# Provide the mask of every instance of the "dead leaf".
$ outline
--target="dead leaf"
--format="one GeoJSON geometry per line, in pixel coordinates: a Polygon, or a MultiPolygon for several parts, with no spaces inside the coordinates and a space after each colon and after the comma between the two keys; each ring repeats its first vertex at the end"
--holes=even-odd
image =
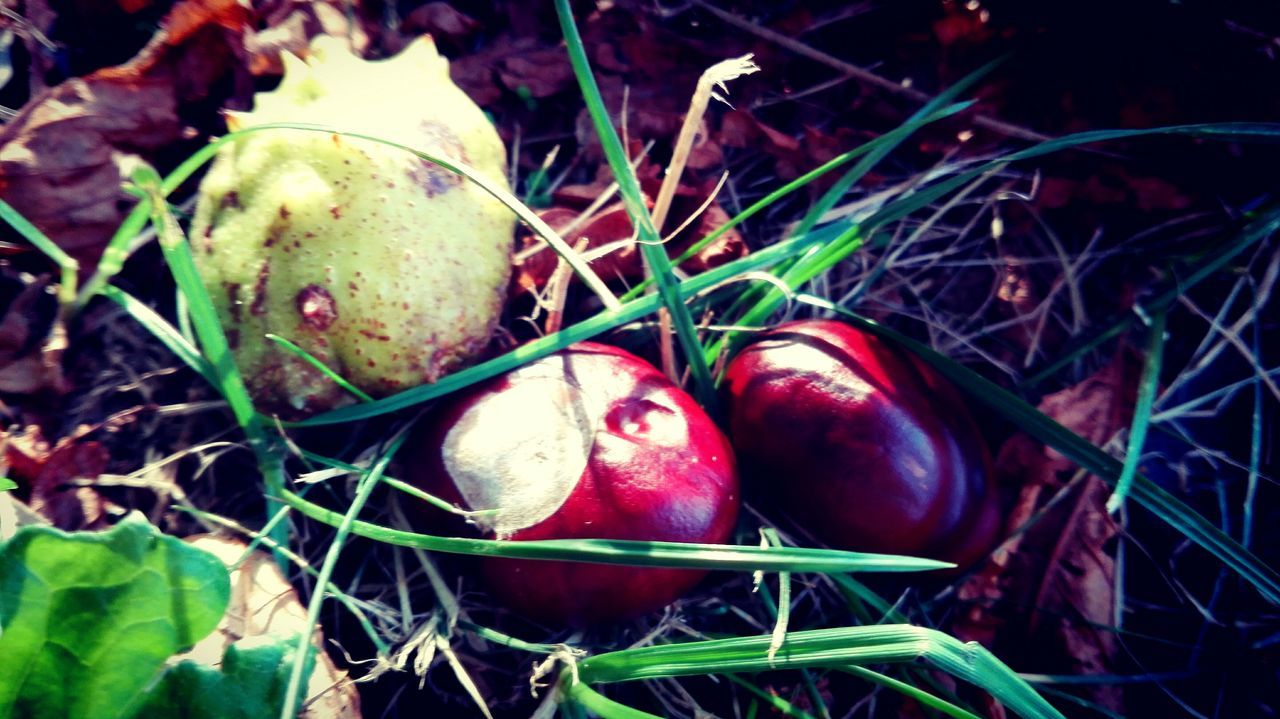
{"type": "Polygon", "coordinates": [[[512,91],[522,92],[527,91],[533,98],[546,98],[566,90],[574,86],[576,81],[574,73],[563,48],[553,47],[508,57],[502,62],[498,73],[504,85],[512,91]]]}
{"type": "Polygon", "coordinates": [[[49,446],[38,427],[31,425],[13,433],[0,433],[0,454],[3,458],[3,473],[19,483],[21,491],[29,495],[27,503],[31,509],[44,517],[55,526],[65,530],[106,529],[105,502],[93,488],[79,484],[77,480],[94,480],[105,471],[110,457],[103,443],[84,439],[81,433],[75,433],[59,440],[53,447],[49,446]]]}
{"type": "MultiPolygon", "coordinates": [[[[358,55],[366,54],[372,44],[366,22],[342,0],[323,1],[307,0],[274,0],[258,8],[260,31],[248,32],[242,37],[249,72],[255,76],[270,76],[283,74],[281,54],[285,52],[304,57],[313,38],[319,35],[329,35],[347,40],[353,52],[358,55]]],[[[405,38],[406,46],[411,38],[405,38]]]]}
{"type": "Polygon", "coordinates": [[[48,277],[35,278],[28,275],[5,271],[0,273],[0,353],[0,393],[31,394],[46,390],[61,394],[67,390],[67,383],[62,371],[61,359],[66,346],[66,336],[58,316],[57,301],[51,291],[51,283],[48,277]]]}
{"type": "Polygon", "coordinates": [[[232,28],[244,26],[247,9],[234,0],[188,0],[176,4],[150,43],[128,63],[67,81],[36,96],[0,131],[0,195],[91,271],[101,250],[133,202],[120,189],[135,154],[151,155],[183,138],[183,126],[179,119],[179,102],[204,98],[213,78],[224,76],[231,58],[232,28]]]}
{"type": "Polygon", "coordinates": [[[191,544],[214,554],[231,570],[231,600],[225,615],[215,631],[190,650],[171,659],[171,663],[187,659],[214,667],[220,662],[227,646],[243,638],[265,635],[296,636],[301,633],[312,633],[316,650],[316,664],[309,681],[305,709],[298,715],[304,719],[361,719],[359,693],[345,671],[339,670],[324,648],[323,636],[318,628],[313,632],[307,620],[307,610],[270,555],[259,551],[252,551],[243,562],[237,563],[249,548],[246,544],[237,540],[211,535],[200,535],[185,539],[191,544]]]}
{"type": "MultiPolygon", "coordinates": [[[[966,608],[952,629],[959,638],[982,642],[1023,671],[1088,675],[1111,673],[1118,646],[1116,634],[1105,627],[1114,626],[1115,543],[1119,530],[1104,506],[1111,489],[1092,475],[1069,485],[1078,468],[1070,461],[1026,435],[1016,435],[1004,445],[995,463],[998,480],[1019,487],[1019,497],[1005,524],[1009,540],[1000,546],[984,566],[961,585],[957,595],[966,608]],[[1069,493],[1023,533],[1014,533],[1061,491],[1069,493]]],[[[1044,398],[1038,408],[1071,430],[1100,445],[1130,422],[1139,368],[1131,354],[1123,351],[1114,361],[1080,384],[1044,398]]],[[[1124,707],[1121,687],[1098,686],[1090,699],[1118,712],[1124,707]]]]}
{"type": "Polygon", "coordinates": [[[431,34],[437,41],[443,37],[455,42],[466,39],[475,33],[481,27],[475,19],[457,10],[445,2],[429,2],[411,11],[401,23],[400,33],[407,35],[431,34]]]}

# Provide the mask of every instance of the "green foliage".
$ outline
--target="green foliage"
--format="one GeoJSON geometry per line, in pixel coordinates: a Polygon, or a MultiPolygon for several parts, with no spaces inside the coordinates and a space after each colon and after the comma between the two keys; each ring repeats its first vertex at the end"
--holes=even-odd
{"type": "MultiPolygon", "coordinates": [[[[290,671],[298,643],[298,637],[278,637],[266,635],[243,639],[227,647],[219,670],[188,659],[170,667],[138,713],[137,717],[165,717],[169,719],[267,719],[278,715],[283,704],[290,671]]],[[[311,657],[304,668],[308,677],[315,663],[311,657]]]]}
{"type": "Polygon", "coordinates": [[[25,527],[0,548],[0,704],[0,716],[82,719],[113,719],[133,716],[140,693],[156,678],[167,658],[199,641],[216,627],[230,600],[229,572],[215,556],[161,533],[139,514],[132,514],[109,531],[98,533],[68,533],[49,527],[25,527]]]}

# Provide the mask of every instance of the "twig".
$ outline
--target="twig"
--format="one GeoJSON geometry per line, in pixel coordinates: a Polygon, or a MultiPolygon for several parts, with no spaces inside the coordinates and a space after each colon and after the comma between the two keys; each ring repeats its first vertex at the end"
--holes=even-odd
{"type": "MultiPolygon", "coordinates": [[[[726,23],[778,45],[790,51],[825,65],[865,83],[905,97],[919,104],[924,104],[934,99],[929,94],[882,77],[864,68],[854,65],[773,30],[751,22],[702,0],[689,0],[690,4],[705,10],[726,23]]],[[[979,114],[973,117],[973,124],[1006,136],[1041,142],[1051,138],[1036,131],[988,116],[979,114]]]]}

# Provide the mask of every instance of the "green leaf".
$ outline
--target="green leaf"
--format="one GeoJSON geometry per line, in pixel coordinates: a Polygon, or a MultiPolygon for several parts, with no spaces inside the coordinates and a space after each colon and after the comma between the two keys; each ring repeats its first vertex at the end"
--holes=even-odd
{"type": "MultiPolygon", "coordinates": [[[[169,668],[136,716],[140,719],[148,717],[165,717],[169,719],[270,719],[278,715],[283,704],[290,671],[298,641],[296,636],[283,637],[262,635],[239,640],[226,648],[221,664],[221,671],[192,660],[185,660],[169,668]]],[[[315,662],[312,657],[305,670],[309,676],[315,662]]]]}
{"type": "Polygon", "coordinates": [[[0,491],[9,491],[17,488],[18,484],[9,478],[0,476],[0,491]]]}
{"type": "Polygon", "coordinates": [[[215,556],[161,533],[136,512],[108,531],[70,533],[44,526],[23,527],[0,551],[0,716],[110,719],[131,716],[133,704],[170,656],[196,643],[215,628],[229,603],[230,589],[228,571],[215,556]]]}

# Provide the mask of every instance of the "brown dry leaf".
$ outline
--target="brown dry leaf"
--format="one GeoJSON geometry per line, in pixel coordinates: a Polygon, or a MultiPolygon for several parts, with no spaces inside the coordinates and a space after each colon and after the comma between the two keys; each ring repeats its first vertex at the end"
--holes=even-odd
{"type": "MultiPolygon", "coordinates": [[[[957,636],[989,646],[1020,670],[1079,675],[1111,674],[1118,645],[1115,633],[1105,628],[1114,625],[1115,545],[1119,529],[1103,507],[1111,490],[1093,475],[1067,486],[1078,469],[1069,460],[1025,435],[1016,435],[1003,446],[995,464],[998,479],[1019,487],[1019,497],[1006,523],[1008,539],[981,569],[959,586],[958,597],[967,608],[952,628],[957,636]],[[1058,495],[1059,490],[1069,492],[1024,533],[1012,534],[1058,495]]],[[[1113,362],[1079,384],[1044,398],[1038,408],[1071,430],[1100,445],[1130,422],[1139,367],[1131,354],[1123,351],[1113,362]]],[[[1121,687],[1099,686],[1090,699],[1116,711],[1124,707],[1121,687]]]]}
{"type": "MultiPolygon", "coordinates": [[[[243,46],[249,71],[253,76],[278,75],[283,73],[281,54],[285,52],[301,56],[306,54],[312,38],[322,34],[346,39],[356,55],[363,55],[371,45],[370,34],[358,16],[353,17],[348,4],[338,0],[273,0],[257,8],[260,18],[259,23],[265,29],[246,33],[243,38],[243,46]]],[[[411,38],[405,38],[406,46],[411,38]]]]}
{"type": "Polygon", "coordinates": [[[83,439],[83,433],[78,432],[63,438],[51,448],[37,426],[29,426],[12,433],[0,433],[0,462],[3,473],[18,482],[21,490],[29,490],[28,506],[61,530],[106,529],[104,501],[92,487],[78,485],[76,480],[94,480],[105,471],[110,457],[104,445],[96,441],[83,439]]]}
{"type": "Polygon", "coordinates": [[[35,278],[6,271],[0,274],[0,357],[0,393],[31,394],[46,390],[61,394],[67,390],[67,383],[62,371],[61,358],[66,346],[66,335],[58,316],[57,301],[50,289],[51,282],[48,277],[35,278]]]}
{"type": "Polygon", "coordinates": [[[575,84],[575,76],[567,55],[563,48],[553,47],[511,56],[502,61],[498,73],[504,85],[512,91],[527,91],[533,98],[546,98],[566,90],[575,84]]]}
{"type": "MultiPolygon", "coordinates": [[[[599,211],[563,239],[571,246],[576,246],[580,240],[588,240],[584,253],[632,239],[633,231],[627,211],[621,202],[615,202],[599,211]]],[[[556,268],[558,255],[537,236],[529,234],[521,238],[521,250],[516,256],[513,292],[534,292],[545,286],[556,268]]],[[[637,276],[642,270],[637,245],[629,243],[589,262],[590,268],[606,281],[637,276]]],[[[579,212],[565,207],[554,207],[539,212],[539,217],[560,233],[578,220],[579,212]]]]}
{"type": "Polygon", "coordinates": [[[404,19],[399,32],[408,35],[431,34],[435,39],[446,38],[456,41],[468,38],[480,29],[480,24],[473,18],[457,10],[445,2],[430,2],[410,12],[404,19]]]}
{"type": "Polygon", "coordinates": [[[176,4],[150,43],[131,62],[67,81],[36,96],[0,132],[0,195],[89,269],[132,202],[120,189],[135,154],[151,154],[183,138],[183,128],[178,116],[179,102],[204,98],[213,78],[223,76],[232,57],[228,28],[244,26],[248,10],[235,0],[189,0],[176,4]]]}
{"type": "MultiPolygon", "coordinates": [[[[188,537],[186,542],[217,555],[231,571],[231,600],[225,615],[215,631],[186,653],[175,656],[171,662],[189,659],[212,667],[219,664],[227,646],[240,639],[268,634],[291,636],[310,631],[306,609],[269,554],[254,550],[241,564],[236,564],[249,547],[242,541],[211,535],[188,537]]],[[[309,681],[305,708],[299,716],[303,719],[361,719],[359,692],[345,671],[339,670],[324,649],[322,636],[318,629],[314,633],[316,664],[309,681]]]]}

